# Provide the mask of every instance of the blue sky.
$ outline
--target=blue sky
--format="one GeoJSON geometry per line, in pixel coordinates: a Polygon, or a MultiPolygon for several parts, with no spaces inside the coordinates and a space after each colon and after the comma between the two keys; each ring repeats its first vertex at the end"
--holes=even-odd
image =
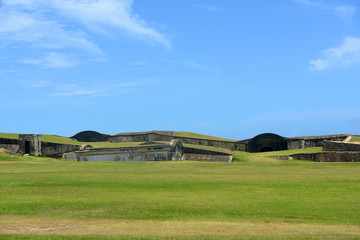
{"type": "Polygon", "coordinates": [[[272,132],[288,137],[345,133],[360,134],[360,106],[359,102],[360,72],[360,5],[358,0],[275,0],[269,1],[205,0],[0,0],[0,95],[1,107],[0,132],[37,133],[71,136],[82,130],[93,130],[109,134],[136,131],[159,130],[189,131],[234,139],[245,139],[264,132],[272,132]]]}

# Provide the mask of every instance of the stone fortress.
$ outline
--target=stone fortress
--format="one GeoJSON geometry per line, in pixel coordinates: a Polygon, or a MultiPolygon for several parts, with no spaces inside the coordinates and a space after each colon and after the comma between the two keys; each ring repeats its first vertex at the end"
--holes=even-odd
{"type": "Polygon", "coordinates": [[[309,154],[299,154],[292,156],[273,157],[281,159],[300,159],[318,161],[360,161],[360,145],[344,143],[352,136],[343,134],[320,136],[287,138],[271,133],[260,134],[251,139],[238,141],[206,139],[180,136],[176,136],[174,131],[152,131],[146,132],[124,133],[113,135],[102,134],[94,131],[83,131],[70,138],[79,142],[98,142],[121,143],[142,143],[131,146],[100,148],[94,148],[89,145],[77,145],[48,142],[44,142],[41,135],[21,134],[18,139],[14,139],[0,138],[0,148],[4,148],[13,153],[29,154],[39,156],[45,156],[78,161],[153,161],[184,160],[226,162],[232,162],[233,151],[245,151],[253,153],[260,152],[275,151],[297,149],[315,147],[322,147],[325,152],[309,154]],[[215,149],[225,149],[228,151],[219,151],[215,149]]]}

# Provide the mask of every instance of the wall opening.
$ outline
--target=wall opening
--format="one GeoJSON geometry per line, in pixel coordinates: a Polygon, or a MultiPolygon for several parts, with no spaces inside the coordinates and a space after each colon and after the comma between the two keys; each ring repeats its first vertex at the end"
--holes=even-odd
{"type": "Polygon", "coordinates": [[[271,147],[264,147],[259,151],[262,152],[268,152],[273,151],[275,150],[271,147]]]}
{"type": "Polygon", "coordinates": [[[25,154],[30,154],[30,141],[25,141],[25,154]]]}

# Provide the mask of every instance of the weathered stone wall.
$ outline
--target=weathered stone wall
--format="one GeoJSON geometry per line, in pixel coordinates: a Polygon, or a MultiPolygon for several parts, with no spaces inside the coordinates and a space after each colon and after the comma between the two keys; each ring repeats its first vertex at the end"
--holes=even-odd
{"type": "Polygon", "coordinates": [[[288,149],[299,149],[304,148],[319,147],[323,146],[324,143],[330,141],[342,141],[346,139],[348,135],[327,135],[323,136],[303,137],[287,138],[288,144],[288,149]]]}
{"type": "Polygon", "coordinates": [[[4,149],[8,151],[13,154],[17,153],[19,149],[19,141],[20,140],[16,139],[0,138],[0,148],[4,149]]]}
{"type": "Polygon", "coordinates": [[[39,156],[41,155],[42,135],[40,134],[20,134],[19,137],[19,153],[35,155],[35,156],[39,156]]]}
{"type": "Polygon", "coordinates": [[[360,152],[320,152],[316,153],[309,153],[297,154],[289,155],[295,159],[302,160],[306,160],[320,162],[360,162],[360,152]]]}
{"type": "Polygon", "coordinates": [[[123,135],[125,134],[111,136],[107,138],[107,141],[114,142],[136,142],[159,141],[170,141],[173,139],[177,139],[183,143],[189,144],[218,147],[232,150],[243,151],[245,150],[245,144],[241,141],[235,142],[225,141],[213,140],[193,138],[176,136],[156,133],[143,133],[145,134],[123,135]]]}
{"type": "Polygon", "coordinates": [[[204,154],[200,154],[184,153],[182,160],[197,161],[216,162],[231,162],[232,160],[232,155],[214,155],[204,154]]]}
{"type": "Polygon", "coordinates": [[[323,147],[323,151],[360,151],[360,144],[353,143],[335,142],[324,142],[323,147]]]}
{"type": "Polygon", "coordinates": [[[93,149],[82,151],[76,152],[78,161],[165,161],[172,160],[173,148],[169,145],[159,145],[157,146],[150,146],[128,147],[124,148],[104,149],[93,149]]]}
{"type": "MultiPolygon", "coordinates": [[[[181,160],[182,156],[184,152],[184,148],[181,143],[177,140],[173,140],[168,144],[156,143],[152,145],[143,145],[131,147],[114,148],[92,149],[81,151],[75,152],[77,156],[77,161],[162,161],[177,160],[181,160]]],[[[65,154],[64,158],[70,157],[65,154]]]]}
{"type": "Polygon", "coordinates": [[[145,142],[150,141],[148,135],[149,134],[141,134],[137,135],[127,135],[111,136],[106,139],[106,141],[113,142],[113,143],[126,142],[145,142]]]}
{"type": "Polygon", "coordinates": [[[64,144],[47,142],[42,142],[42,144],[41,155],[44,156],[50,157],[61,158],[64,152],[65,153],[69,152],[78,151],[79,150],[81,146],[79,145],[64,144]]]}
{"type": "Polygon", "coordinates": [[[226,153],[218,152],[207,150],[199,149],[195,148],[185,147],[184,149],[184,153],[182,159],[183,160],[199,161],[216,162],[231,162],[232,160],[232,154],[226,153]]]}
{"type": "Polygon", "coordinates": [[[234,151],[244,151],[245,149],[245,144],[240,142],[231,142],[215,140],[199,139],[194,138],[178,137],[174,137],[174,138],[179,140],[183,143],[188,144],[201,145],[206,146],[210,146],[215,147],[228,149],[234,151]]]}
{"type": "Polygon", "coordinates": [[[169,152],[163,151],[149,151],[145,152],[135,151],[130,150],[125,152],[111,153],[106,153],[108,154],[103,153],[99,153],[90,155],[80,154],[78,157],[78,161],[167,161],[171,160],[171,155],[169,152]]]}

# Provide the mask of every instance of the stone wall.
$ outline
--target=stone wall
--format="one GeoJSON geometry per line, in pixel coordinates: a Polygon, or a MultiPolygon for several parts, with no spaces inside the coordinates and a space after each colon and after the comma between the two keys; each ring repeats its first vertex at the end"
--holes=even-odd
{"type": "MultiPolygon", "coordinates": [[[[107,141],[115,143],[124,142],[143,142],[152,141],[154,140],[149,140],[149,134],[139,134],[135,135],[117,135],[108,137],[106,140],[107,141]]],[[[163,141],[167,141],[169,140],[165,140],[163,141]]],[[[157,141],[159,141],[158,139],[157,141]]]]}
{"type": "Polygon", "coordinates": [[[184,137],[170,135],[162,134],[154,132],[149,132],[151,133],[137,134],[130,135],[122,134],[116,135],[108,137],[106,141],[113,142],[136,142],[159,141],[171,141],[172,139],[176,139],[186,144],[190,144],[207,146],[211,146],[215,147],[228,149],[232,150],[243,151],[245,150],[245,144],[241,141],[236,142],[215,140],[203,139],[184,137]]]}
{"type": "Polygon", "coordinates": [[[360,144],[353,143],[335,142],[325,142],[323,145],[323,151],[360,151],[360,144]]]}
{"type": "Polygon", "coordinates": [[[79,145],[64,144],[47,142],[42,142],[42,144],[41,155],[44,156],[57,158],[61,158],[64,152],[65,153],[69,152],[78,151],[79,150],[81,146],[79,145]]]}
{"type": "Polygon", "coordinates": [[[109,152],[110,151],[103,152],[101,151],[89,153],[77,153],[77,160],[80,161],[167,161],[171,160],[171,155],[168,151],[162,150],[155,151],[155,150],[150,151],[128,150],[127,151],[123,151],[109,152]]]}
{"type": "Polygon", "coordinates": [[[316,153],[309,153],[297,154],[289,155],[295,159],[302,160],[306,160],[320,162],[360,162],[360,152],[320,152],[316,153]]]}
{"type": "Polygon", "coordinates": [[[232,160],[232,155],[216,155],[202,154],[198,154],[184,153],[182,160],[197,161],[216,162],[231,162],[232,160]]]}
{"type": "Polygon", "coordinates": [[[212,151],[194,148],[186,147],[184,149],[184,153],[182,157],[182,160],[201,161],[214,162],[231,162],[232,160],[232,154],[212,151]]]}
{"type": "Polygon", "coordinates": [[[298,149],[305,148],[318,147],[322,147],[325,142],[332,141],[341,141],[345,140],[348,136],[348,135],[341,134],[339,135],[329,135],[321,136],[301,137],[287,138],[288,144],[288,149],[298,149]]]}
{"type": "MultiPolygon", "coordinates": [[[[162,161],[177,160],[181,160],[184,150],[183,146],[180,142],[176,140],[172,140],[169,144],[164,144],[144,145],[132,147],[94,149],[92,149],[81,151],[76,152],[77,161],[162,161]]],[[[69,157],[65,154],[64,158],[69,157]]]]}
{"type": "Polygon", "coordinates": [[[0,148],[4,149],[8,151],[13,154],[17,153],[19,150],[19,141],[20,140],[16,139],[0,138],[0,148]]]}

